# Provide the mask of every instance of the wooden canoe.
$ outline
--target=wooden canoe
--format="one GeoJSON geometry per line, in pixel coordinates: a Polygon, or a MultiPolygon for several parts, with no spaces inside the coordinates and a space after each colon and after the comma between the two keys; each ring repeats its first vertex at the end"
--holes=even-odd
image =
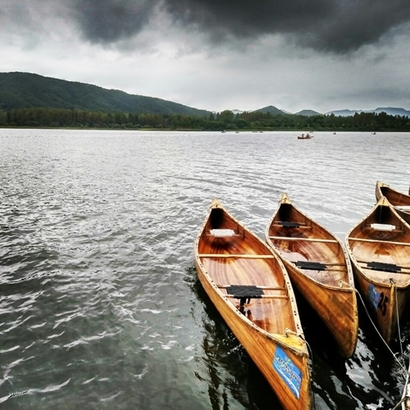
{"type": "Polygon", "coordinates": [[[317,313],[332,334],[342,355],[347,358],[352,356],[356,348],[358,333],[358,319],[357,300],[352,269],[347,253],[342,243],[328,230],[307,216],[294,206],[287,195],[283,193],[278,207],[267,227],[265,234],[267,243],[279,253],[289,273],[292,283],[317,313]]]}
{"type": "Polygon", "coordinates": [[[205,291],[227,324],[270,384],[284,408],[298,410],[312,408],[312,402],[308,348],[305,340],[291,283],[284,266],[277,255],[259,238],[230,215],[220,203],[214,199],[196,240],[195,247],[195,263],[199,279],[205,291]]]}
{"type": "Polygon", "coordinates": [[[387,344],[391,343],[396,333],[398,325],[398,320],[402,315],[410,294],[410,227],[397,213],[388,200],[383,195],[368,215],[357,224],[346,235],[346,247],[352,262],[356,284],[376,322],[377,327],[387,344]]]}
{"type": "Polygon", "coordinates": [[[375,194],[377,201],[381,199],[382,196],[386,197],[389,202],[394,206],[398,214],[408,223],[410,223],[410,191],[408,195],[400,192],[392,188],[388,185],[380,181],[376,182],[375,194]]]}

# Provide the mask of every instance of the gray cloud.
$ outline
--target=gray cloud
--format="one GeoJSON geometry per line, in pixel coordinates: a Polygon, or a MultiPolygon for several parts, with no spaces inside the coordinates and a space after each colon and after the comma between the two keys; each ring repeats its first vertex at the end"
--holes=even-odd
{"type": "Polygon", "coordinates": [[[92,42],[109,43],[132,36],[138,33],[149,23],[152,12],[155,6],[156,0],[74,0],[74,7],[73,16],[78,22],[85,37],[92,42]]]}
{"type": "Polygon", "coordinates": [[[24,26],[40,27],[46,16],[65,16],[68,22],[74,22],[84,38],[92,43],[113,44],[132,38],[148,27],[162,27],[156,19],[160,16],[194,34],[196,30],[207,37],[212,44],[229,42],[233,38],[244,42],[258,39],[259,37],[279,34],[285,36],[290,42],[324,52],[343,54],[358,50],[363,45],[376,44],[383,36],[395,33],[410,23],[410,0],[404,0],[219,0],[30,0],[0,0],[0,22],[16,26],[24,20],[24,26]]]}
{"type": "Polygon", "coordinates": [[[73,15],[80,27],[84,36],[91,42],[106,43],[114,43],[122,39],[136,35],[150,23],[154,10],[158,7],[167,13],[168,17],[192,30],[196,29],[208,35],[210,40],[215,43],[223,43],[233,37],[243,40],[252,40],[264,35],[279,34],[288,35],[289,39],[298,44],[325,52],[344,53],[354,51],[365,45],[375,43],[384,35],[410,21],[410,2],[406,0],[262,0],[255,1],[241,0],[73,0],[73,15]]]}

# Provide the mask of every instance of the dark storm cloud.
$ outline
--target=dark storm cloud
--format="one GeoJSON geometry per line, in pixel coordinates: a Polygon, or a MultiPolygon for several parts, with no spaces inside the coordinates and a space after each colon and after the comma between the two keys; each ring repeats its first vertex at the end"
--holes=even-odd
{"type": "MultiPolygon", "coordinates": [[[[410,20],[410,0],[404,0],[60,0],[61,3],[55,0],[16,0],[0,0],[7,7],[16,11],[19,3],[21,8],[31,8],[37,11],[41,5],[54,8],[60,3],[64,15],[75,21],[85,39],[94,43],[111,44],[134,36],[155,21],[155,27],[160,27],[158,16],[165,17],[194,35],[196,31],[208,36],[209,40],[215,43],[223,43],[235,38],[244,41],[256,39],[261,36],[278,34],[283,35],[296,44],[327,52],[344,53],[357,50],[364,45],[376,43],[381,37],[405,26],[410,20]]],[[[0,8],[0,22],[3,16],[0,8]]]]}
{"type": "Polygon", "coordinates": [[[232,35],[239,38],[250,39],[263,35],[276,34],[287,34],[298,43],[319,50],[340,53],[357,50],[363,45],[377,42],[383,35],[405,23],[410,22],[410,0],[404,0],[249,0],[165,0],[165,4],[170,14],[179,20],[189,24],[194,24],[212,35],[213,40],[220,39],[222,41],[232,35]]]}
{"type": "Polygon", "coordinates": [[[74,0],[75,5],[74,16],[80,25],[83,33],[86,38],[93,42],[107,43],[114,42],[120,39],[129,37],[134,35],[144,28],[149,23],[149,19],[155,6],[156,0],[74,0]]]}

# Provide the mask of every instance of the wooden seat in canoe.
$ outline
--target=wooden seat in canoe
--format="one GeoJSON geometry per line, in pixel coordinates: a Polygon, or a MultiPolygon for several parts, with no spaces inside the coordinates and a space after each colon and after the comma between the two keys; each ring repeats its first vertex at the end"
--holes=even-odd
{"type": "Polygon", "coordinates": [[[390,272],[394,272],[396,273],[401,271],[401,267],[400,267],[395,264],[391,263],[387,263],[375,261],[371,261],[373,262],[368,262],[367,265],[370,269],[375,270],[390,272]]]}
{"type": "Polygon", "coordinates": [[[235,236],[237,235],[234,230],[230,229],[211,229],[210,232],[210,236],[219,237],[230,237],[235,236]]]}
{"type": "Polygon", "coordinates": [[[280,287],[257,286],[253,285],[228,285],[224,287],[227,292],[226,296],[241,300],[240,301],[240,306],[244,306],[246,303],[250,303],[250,299],[281,298],[288,299],[288,294],[265,294],[264,290],[279,290],[284,291],[287,289],[280,287]]]}
{"type": "Polygon", "coordinates": [[[293,228],[299,228],[301,225],[302,224],[298,222],[288,221],[279,221],[278,224],[284,227],[293,228]]]}
{"type": "Polygon", "coordinates": [[[396,231],[396,226],[391,224],[379,223],[372,223],[368,226],[371,228],[375,230],[384,231],[396,231]]]}
{"type": "Polygon", "coordinates": [[[326,264],[320,262],[308,261],[298,261],[294,262],[296,266],[302,269],[315,270],[326,270],[327,268],[326,264]]]}
{"type": "Polygon", "coordinates": [[[289,228],[295,228],[305,227],[309,226],[305,223],[294,221],[276,221],[275,220],[274,225],[289,228]]]}
{"type": "MultiPolygon", "coordinates": [[[[286,289],[285,287],[277,286],[272,286],[252,285],[259,289],[265,290],[276,291],[286,291],[286,289]]],[[[233,285],[227,285],[217,284],[216,286],[219,288],[224,289],[226,289],[233,285]]]]}
{"type": "Polygon", "coordinates": [[[226,288],[227,292],[237,298],[260,298],[264,293],[263,289],[253,285],[230,285],[230,286],[226,288]]]}
{"type": "Polygon", "coordinates": [[[367,265],[362,267],[367,268],[373,270],[385,272],[399,273],[410,274],[410,266],[400,266],[396,264],[377,261],[357,261],[360,265],[367,265]]]}

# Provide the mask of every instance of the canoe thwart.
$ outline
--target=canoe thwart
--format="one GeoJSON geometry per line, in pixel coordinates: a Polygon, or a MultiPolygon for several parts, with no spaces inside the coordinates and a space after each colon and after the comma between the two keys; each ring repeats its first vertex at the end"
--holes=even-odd
{"type": "Polygon", "coordinates": [[[315,270],[326,270],[326,264],[320,262],[306,261],[297,261],[295,262],[294,262],[296,266],[302,269],[315,270]]]}
{"type": "Polygon", "coordinates": [[[337,243],[339,242],[335,239],[324,239],[318,238],[298,237],[278,236],[269,236],[269,239],[278,240],[300,241],[313,242],[332,243],[337,243]]]}
{"type": "Polygon", "coordinates": [[[222,254],[215,253],[213,254],[198,254],[198,257],[203,258],[235,258],[254,259],[273,259],[275,258],[273,254],[222,254]]]}
{"type": "Polygon", "coordinates": [[[408,242],[403,242],[387,240],[375,239],[362,238],[356,237],[358,238],[352,237],[348,238],[349,241],[353,241],[375,243],[383,243],[391,245],[410,246],[410,243],[408,242]]]}

